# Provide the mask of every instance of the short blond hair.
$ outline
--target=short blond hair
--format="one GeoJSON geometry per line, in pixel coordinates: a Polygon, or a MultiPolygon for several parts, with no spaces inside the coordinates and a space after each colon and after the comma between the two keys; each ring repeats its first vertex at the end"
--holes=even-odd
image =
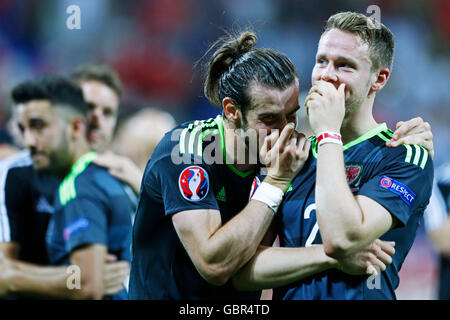
{"type": "Polygon", "coordinates": [[[367,43],[369,47],[369,54],[372,64],[371,70],[374,71],[380,68],[387,68],[392,71],[394,54],[394,37],[392,33],[385,25],[380,22],[375,22],[370,18],[360,13],[350,12],[343,12],[332,15],[327,21],[323,35],[332,29],[337,29],[355,34],[359,36],[363,42],[367,43]]]}
{"type": "Polygon", "coordinates": [[[110,88],[121,98],[123,90],[123,86],[117,73],[113,69],[106,65],[81,64],[77,67],[71,72],[70,77],[78,83],[85,81],[96,81],[102,83],[110,88]]]}

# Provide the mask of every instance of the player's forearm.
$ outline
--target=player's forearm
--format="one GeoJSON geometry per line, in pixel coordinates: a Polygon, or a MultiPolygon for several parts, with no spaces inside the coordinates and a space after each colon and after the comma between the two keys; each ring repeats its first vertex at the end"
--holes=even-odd
{"type": "Polygon", "coordinates": [[[222,285],[241,268],[255,253],[258,247],[271,223],[275,213],[265,204],[258,201],[252,200],[241,212],[214,233],[209,240],[209,253],[206,257],[207,264],[223,276],[220,282],[222,285]]]}
{"type": "Polygon", "coordinates": [[[13,260],[13,265],[15,269],[16,270],[22,272],[29,272],[37,276],[40,275],[52,275],[57,274],[62,272],[62,270],[66,270],[67,266],[40,266],[26,262],[18,260],[13,260]]]}
{"type": "Polygon", "coordinates": [[[96,300],[102,299],[104,291],[104,265],[107,253],[107,247],[103,244],[90,244],[88,245],[77,249],[71,252],[70,257],[71,263],[79,267],[80,269],[80,283],[80,289],[83,299],[96,300]]]}
{"type": "Polygon", "coordinates": [[[241,290],[259,290],[263,289],[274,288],[292,283],[318,273],[337,266],[337,261],[327,256],[324,251],[322,245],[303,248],[299,248],[259,247],[256,253],[246,266],[241,269],[233,278],[233,283],[236,289],[241,290]]]}
{"type": "Polygon", "coordinates": [[[68,288],[67,281],[69,275],[66,272],[66,266],[58,267],[43,267],[19,262],[15,262],[13,268],[10,273],[9,280],[9,292],[16,295],[40,298],[55,299],[76,299],[82,297],[78,297],[79,290],[71,290],[68,288]]]}
{"type": "Polygon", "coordinates": [[[341,254],[348,254],[350,249],[359,250],[358,242],[360,238],[360,232],[363,221],[363,216],[360,208],[349,187],[346,179],[343,154],[341,145],[329,143],[319,147],[315,195],[316,201],[317,218],[321,235],[325,248],[325,252],[335,257],[341,254]]]}

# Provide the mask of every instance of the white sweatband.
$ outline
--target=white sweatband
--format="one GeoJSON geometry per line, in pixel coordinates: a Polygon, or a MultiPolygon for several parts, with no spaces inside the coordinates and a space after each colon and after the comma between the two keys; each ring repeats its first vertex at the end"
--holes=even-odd
{"type": "Polygon", "coordinates": [[[262,182],[255,192],[251,199],[260,201],[266,204],[276,213],[278,208],[282,201],[284,193],[281,189],[270,184],[266,182],[262,182]]]}

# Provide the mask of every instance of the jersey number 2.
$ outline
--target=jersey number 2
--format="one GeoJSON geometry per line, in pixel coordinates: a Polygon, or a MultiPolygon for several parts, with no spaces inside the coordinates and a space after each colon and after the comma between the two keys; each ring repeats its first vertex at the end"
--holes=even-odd
{"type": "MultiPolygon", "coordinates": [[[[306,241],[305,246],[305,247],[309,247],[314,245],[313,243],[316,237],[319,230],[318,222],[316,221],[311,232],[306,241]]],[[[304,219],[310,219],[311,213],[316,210],[316,205],[315,203],[311,203],[306,209],[304,215],[304,219]]]]}

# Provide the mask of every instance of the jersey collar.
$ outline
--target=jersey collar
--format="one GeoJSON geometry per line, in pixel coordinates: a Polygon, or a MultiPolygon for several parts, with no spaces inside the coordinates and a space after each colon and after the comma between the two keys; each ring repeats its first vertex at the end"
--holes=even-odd
{"type": "Polygon", "coordinates": [[[77,175],[78,175],[85,170],[88,165],[97,157],[97,152],[88,152],[80,157],[73,165],[70,174],[77,175]]]}
{"type": "Polygon", "coordinates": [[[70,172],[64,179],[60,185],[58,190],[59,194],[59,200],[62,206],[64,206],[71,200],[76,198],[77,194],[75,186],[75,180],[87,167],[97,156],[97,152],[88,152],[79,158],[73,165],[70,172]]]}
{"type": "MultiPolygon", "coordinates": [[[[385,131],[388,129],[386,123],[381,123],[376,127],[368,131],[356,139],[349,142],[343,146],[343,151],[345,151],[350,148],[373,137],[373,136],[377,135],[381,132],[385,131]]],[[[312,142],[312,153],[315,158],[317,158],[317,137],[313,136],[308,137],[312,142]]]]}
{"type": "Polygon", "coordinates": [[[226,148],[224,135],[224,131],[223,120],[222,115],[219,114],[215,119],[215,120],[218,125],[219,132],[220,136],[222,150],[223,156],[223,160],[224,162],[230,170],[239,176],[243,178],[245,178],[252,174],[256,170],[252,169],[244,172],[237,169],[231,164],[228,164],[226,158],[226,148]]]}

